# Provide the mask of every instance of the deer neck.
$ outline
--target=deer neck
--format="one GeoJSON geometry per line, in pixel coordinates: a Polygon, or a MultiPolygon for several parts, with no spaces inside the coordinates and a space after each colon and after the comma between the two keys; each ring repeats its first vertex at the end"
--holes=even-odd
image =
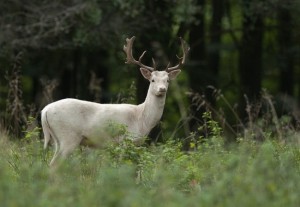
{"type": "Polygon", "coordinates": [[[140,119],[141,129],[145,134],[145,135],[149,133],[152,128],[158,123],[162,116],[165,104],[166,94],[159,96],[154,95],[149,89],[144,103],[141,104],[141,115],[140,119]]]}

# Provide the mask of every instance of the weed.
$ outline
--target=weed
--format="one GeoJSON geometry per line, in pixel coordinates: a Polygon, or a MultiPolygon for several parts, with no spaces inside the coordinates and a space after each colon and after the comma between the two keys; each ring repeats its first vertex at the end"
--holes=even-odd
{"type": "Polygon", "coordinates": [[[26,116],[25,109],[23,103],[22,97],[23,93],[22,88],[20,71],[21,69],[21,60],[23,55],[22,51],[16,55],[11,71],[10,72],[10,73],[6,75],[6,78],[9,82],[9,88],[7,101],[6,106],[6,118],[5,125],[8,129],[9,132],[14,135],[15,138],[23,136],[22,135],[22,127],[25,125],[26,121],[26,116]]]}
{"type": "Polygon", "coordinates": [[[147,147],[138,147],[130,139],[126,139],[118,145],[112,145],[106,149],[98,150],[79,149],[65,162],[60,170],[54,175],[49,174],[48,162],[51,156],[42,151],[42,144],[35,137],[37,132],[35,130],[28,132],[28,138],[21,142],[1,142],[0,149],[0,192],[0,201],[3,206],[64,206],[68,205],[85,206],[125,206],[231,206],[299,206],[300,200],[297,192],[300,187],[300,153],[298,145],[282,143],[275,140],[271,141],[260,142],[242,137],[236,143],[229,146],[224,145],[222,132],[209,114],[206,113],[208,134],[207,140],[192,151],[186,152],[182,151],[182,143],[170,140],[163,144],[147,147]]]}

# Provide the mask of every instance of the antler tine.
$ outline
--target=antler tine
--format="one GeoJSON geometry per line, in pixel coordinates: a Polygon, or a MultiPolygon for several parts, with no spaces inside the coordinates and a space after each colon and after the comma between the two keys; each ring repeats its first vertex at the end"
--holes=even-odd
{"type": "Polygon", "coordinates": [[[156,70],[156,63],[153,57],[152,60],[154,70],[156,70]]]}
{"type": "Polygon", "coordinates": [[[124,45],[123,49],[126,54],[126,64],[135,64],[150,71],[154,71],[155,69],[155,64],[154,67],[147,66],[143,64],[142,63],[141,61],[143,57],[146,52],[146,51],[143,52],[141,56],[140,56],[138,61],[133,57],[132,50],[133,43],[135,39],[135,36],[134,36],[129,39],[130,38],[126,38],[126,45],[124,45]]]}
{"type": "Polygon", "coordinates": [[[143,57],[146,52],[147,51],[144,51],[139,58],[138,62],[142,62],[141,61],[143,57]]]}
{"type": "Polygon", "coordinates": [[[170,62],[168,65],[166,69],[167,72],[171,72],[171,71],[179,69],[185,62],[186,58],[187,55],[190,49],[190,48],[186,42],[180,37],[182,52],[183,50],[183,55],[182,57],[178,57],[177,55],[178,60],[179,58],[179,62],[176,66],[170,67],[169,68],[170,62]]]}
{"type": "Polygon", "coordinates": [[[166,71],[168,69],[171,63],[169,61],[168,64],[166,68],[166,71]]]}

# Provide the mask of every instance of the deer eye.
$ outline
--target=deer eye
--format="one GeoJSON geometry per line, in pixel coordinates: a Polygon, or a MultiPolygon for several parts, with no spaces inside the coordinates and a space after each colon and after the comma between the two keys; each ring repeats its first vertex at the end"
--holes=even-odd
{"type": "Polygon", "coordinates": [[[152,82],[155,82],[154,78],[153,80],[152,78],[152,82]]]}

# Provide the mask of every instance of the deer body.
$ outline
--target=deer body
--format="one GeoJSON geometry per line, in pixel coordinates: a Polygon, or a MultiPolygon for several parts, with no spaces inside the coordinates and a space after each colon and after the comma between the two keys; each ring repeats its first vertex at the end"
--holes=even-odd
{"type": "Polygon", "coordinates": [[[108,143],[121,141],[124,137],[119,126],[124,126],[131,136],[133,142],[139,145],[143,143],[144,138],[159,121],[163,113],[169,81],[176,78],[180,71],[179,67],[174,67],[169,71],[157,71],[153,68],[144,65],[140,63],[141,56],[138,62],[132,56],[131,48],[134,38],[127,40],[127,47],[123,46],[127,56],[127,63],[134,63],[140,65],[142,74],[150,83],[147,95],[144,103],[138,105],[124,104],[102,104],[74,99],[63,99],[52,103],[48,105],[42,110],[41,119],[45,139],[44,148],[46,148],[51,138],[54,142],[56,148],[54,156],[51,161],[50,165],[53,166],[60,157],[65,157],[73,151],[82,143],[88,143],[98,147],[105,147],[108,143]]]}

